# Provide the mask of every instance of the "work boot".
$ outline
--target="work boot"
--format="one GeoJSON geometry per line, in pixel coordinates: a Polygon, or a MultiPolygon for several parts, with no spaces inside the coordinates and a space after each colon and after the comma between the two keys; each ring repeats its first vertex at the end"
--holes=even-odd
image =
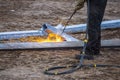
{"type": "MultiPolygon", "coordinates": [[[[95,45],[98,45],[96,46],[91,46],[87,45],[86,48],[86,54],[89,55],[99,55],[100,53],[100,43],[95,45]]],[[[100,42],[99,40],[98,42],[100,42]]],[[[94,44],[95,44],[95,43],[94,42],[94,44]]]]}

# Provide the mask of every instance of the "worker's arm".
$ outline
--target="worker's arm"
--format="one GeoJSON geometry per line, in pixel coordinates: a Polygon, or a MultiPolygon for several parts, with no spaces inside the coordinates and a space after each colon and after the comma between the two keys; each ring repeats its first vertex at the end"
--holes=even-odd
{"type": "Polygon", "coordinates": [[[76,0],[77,4],[76,3],[75,9],[76,11],[79,10],[84,7],[84,4],[86,0],[76,0]]]}

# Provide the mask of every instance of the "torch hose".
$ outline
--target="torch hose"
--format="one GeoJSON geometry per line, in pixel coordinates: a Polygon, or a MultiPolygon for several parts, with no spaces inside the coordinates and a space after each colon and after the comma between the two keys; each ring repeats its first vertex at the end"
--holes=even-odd
{"type": "Polygon", "coordinates": [[[81,68],[86,66],[87,67],[113,67],[120,68],[120,65],[114,65],[100,64],[83,64],[85,53],[86,46],[87,42],[87,40],[84,40],[84,45],[81,57],[79,63],[80,64],[71,65],[63,66],[59,66],[48,68],[45,69],[44,74],[51,75],[59,75],[71,73],[76,71],[80,69],[81,68]],[[55,71],[53,70],[65,69],[66,68],[71,68],[62,72],[55,71]],[[55,72],[52,72],[53,71],[55,72]]]}
{"type": "MultiPolygon", "coordinates": [[[[79,63],[80,64],[77,64],[69,66],[70,65],[64,66],[59,66],[48,68],[45,69],[44,74],[51,75],[58,75],[71,73],[76,71],[80,69],[81,68],[86,66],[87,67],[113,67],[120,68],[120,65],[113,65],[99,64],[83,64],[85,53],[86,46],[88,41],[87,40],[86,38],[84,41],[84,44],[81,57],[79,63]],[[52,71],[60,69],[64,69],[67,68],[71,68],[62,72],[57,72],[59,71],[52,72],[52,71]]],[[[87,36],[86,35],[86,37],[87,37],[87,36]]]]}
{"type": "Polygon", "coordinates": [[[44,74],[51,75],[57,75],[68,74],[76,71],[83,67],[96,67],[94,68],[99,67],[109,67],[120,68],[120,65],[113,65],[99,64],[95,64],[81,65],[80,67],[78,63],[77,65],[68,66],[70,65],[66,66],[58,66],[46,69],[44,72],[44,74]],[[70,68],[71,69],[61,72],[55,71],[57,72],[52,72],[53,70],[64,69],[66,68],[70,68]]]}

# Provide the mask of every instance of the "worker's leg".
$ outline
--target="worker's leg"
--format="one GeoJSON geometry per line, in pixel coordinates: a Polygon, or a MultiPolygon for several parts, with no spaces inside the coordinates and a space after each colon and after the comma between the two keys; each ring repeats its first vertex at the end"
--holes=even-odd
{"type": "MultiPolygon", "coordinates": [[[[84,56],[86,57],[83,58],[89,59],[93,59],[93,55],[92,57],[91,55],[99,54],[100,53],[100,49],[101,43],[100,45],[101,35],[101,28],[100,27],[101,23],[104,13],[105,8],[106,6],[107,0],[89,0],[89,3],[88,0],[87,1],[88,8],[87,12],[88,10],[88,16],[87,29],[88,37],[88,41],[86,49],[86,54],[89,54],[84,56]]],[[[81,55],[76,55],[75,57],[76,59],[80,59],[81,57],[81,55]]]]}
{"type": "Polygon", "coordinates": [[[86,50],[86,54],[94,54],[92,55],[97,54],[101,53],[100,52],[100,48],[101,44],[100,45],[101,37],[101,26],[100,28],[101,23],[104,13],[107,1],[108,0],[87,0],[88,10],[88,17],[87,28],[88,38],[88,42],[86,50]]]}

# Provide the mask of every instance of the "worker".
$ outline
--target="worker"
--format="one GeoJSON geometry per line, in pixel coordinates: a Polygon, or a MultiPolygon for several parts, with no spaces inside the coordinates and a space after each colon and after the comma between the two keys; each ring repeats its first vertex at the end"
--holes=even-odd
{"type": "MultiPolygon", "coordinates": [[[[75,10],[77,10],[81,9],[84,5],[85,2],[87,2],[87,14],[88,12],[87,16],[88,14],[87,23],[87,34],[88,40],[85,52],[86,56],[90,56],[93,55],[91,56],[95,55],[99,55],[100,53],[101,39],[101,24],[105,9],[107,1],[108,0],[77,0],[77,4],[75,8],[75,10]]],[[[77,55],[76,57],[80,57],[79,58],[81,57],[77,55]]]]}

